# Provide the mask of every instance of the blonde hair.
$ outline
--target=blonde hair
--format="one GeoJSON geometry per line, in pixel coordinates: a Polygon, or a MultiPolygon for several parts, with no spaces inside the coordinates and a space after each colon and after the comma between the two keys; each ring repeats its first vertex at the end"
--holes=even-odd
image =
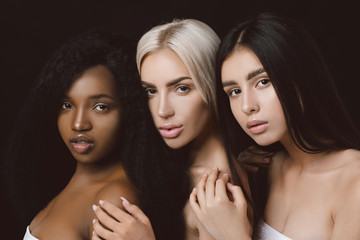
{"type": "Polygon", "coordinates": [[[171,22],[156,26],[144,34],[138,43],[137,48],[137,53],[136,58],[138,70],[140,72],[142,62],[146,57],[148,55],[155,51],[163,49],[169,49],[175,52],[183,62],[193,80],[195,85],[204,101],[209,107],[210,111],[217,115],[216,104],[216,80],[215,67],[216,55],[220,42],[220,40],[216,33],[206,24],[200,21],[193,19],[186,19],[182,20],[176,19],[171,22]]]}

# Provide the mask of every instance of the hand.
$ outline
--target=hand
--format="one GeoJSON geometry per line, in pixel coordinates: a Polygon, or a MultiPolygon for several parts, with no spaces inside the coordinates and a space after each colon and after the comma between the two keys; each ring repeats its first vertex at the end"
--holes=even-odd
{"type": "Polygon", "coordinates": [[[115,205],[107,201],[99,201],[101,207],[93,207],[95,213],[98,219],[99,220],[94,219],[93,224],[94,231],[93,233],[92,240],[98,240],[102,239],[109,240],[155,240],[154,233],[150,221],[147,217],[141,210],[138,206],[130,203],[124,198],[122,198],[123,202],[122,201],[123,206],[128,213],[119,208],[115,205]]]}
{"type": "Polygon", "coordinates": [[[252,227],[247,216],[247,202],[240,187],[230,184],[228,175],[226,174],[218,178],[219,170],[217,169],[212,170],[209,176],[205,173],[197,186],[190,195],[190,205],[200,222],[213,238],[217,240],[244,239],[251,239],[252,227]]]}
{"type": "Polygon", "coordinates": [[[253,172],[257,172],[259,167],[267,167],[270,163],[272,159],[271,157],[276,153],[266,151],[261,149],[254,146],[251,146],[245,150],[238,155],[237,159],[241,166],[248,171],[253,172]]]}

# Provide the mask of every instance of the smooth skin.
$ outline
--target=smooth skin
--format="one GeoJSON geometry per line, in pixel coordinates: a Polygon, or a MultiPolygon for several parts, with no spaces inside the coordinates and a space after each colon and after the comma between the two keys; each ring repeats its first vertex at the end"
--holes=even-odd
{"type": "MultiPolygon", "coordinates": [[[[360,186],[360,152],[352,149],[314,154],[308,154],[298,149],[292,140],[289,133],[281,106],[271,82],[255,54],[249,49],[245,47],[239,47],[224,62],[222,68],[222,79],[224,90],[229,96],[232,111],[237,121],[248,134],[260,145],[267,145],[279,141],[287,151],[278,153],[273,159],[269,169],[270,191],[264,215],[265,222],[281,233],[290,238],[303,240],[314,239],[330,239],[334,240],[343,239],[360,239],[360,230],[358,226],[360,219],[360,186]],[[254,120],[261,120],[263,125],[252,130],[247,124],[254,120]]],[[[218,218],[204,214],[208,209],[208,200],[200,205],[201,211],[197,211],[197,217],[202,218],[204,222],[216,221],[217,226],[222,226],[213,229],[213,236],[221,236],[222,232],[234,233],[233,238],[237,233],[237,228],[245,226],[232,224],[234,222],[240,222],[244,217],[244,211],[241,212],[241,205],[238,211],[231,211],[233,206],[215,202],[214,209],[227,207],[227,215],[218,218]]],[[[202,196],[197,191],[198,202],[202,196]]]]}
{"type": "MultiPolygon", "coordinates": [[[[140,71],[142,83],[145,90],[149,97],[149,105],[155,124],[158,128],[168,146],[175,149],[181,148],[192,141],[192,147],[190,154],[192,164],[189,169],[191,184],[192,189],[199,182],[204,172],[208,173],[216,166],[219,170],[221,175],[230,172],[225,151],[215,124],[211,119],[207,105],[201,97],[199,91],[184,64],[177,54],[171,50],[167,49],[163,49],[150,53],[143,61],[140,71]],[[161,128],[167,126],[179,127],[181,130],[179,134],[174,137],[163,134],[161,128]]],[[[184,213],[186,225],[186,239],[190,240],[194,239],[209,240],[213,239],[206,229],[197,218],[188,202],[184,209],[184,213]]],[[[151,227],[150,223],[126,225],[127,230],[122,224],[121,230],[115,222],[120,219],[113,220],[109,219],[109,225],[105,226],[120,235],[123,231],[134,233],[135,238],[126,238],[129,239],[153,239],[151,235],[147,235],[139,236],[143,232],[147,232],[151,227]],[[142,226],[145,230],[139,230],[142,226]]],[[[245,186],[248,186],[247,179],[245,171],[238,166],[237,169],[245,186]]],[[[105,236],[100,234],[100,230],[95,229],[96,233],[92,240],[97,240],[98,236],[108,240],[105,236]]],[[[140,209],[136,209],[135,212],[128,212],[136,219],[135,215],[139,215],[143,214],[140,209]]],[[[99,215],[97,219],[101,222],[106,220],[104,215],[99,215]]],[[[120,237],[108,238],[111,239],[124,239],[120,237]]]]}
{"type": "Polygon", "coordinates": [[[95,216],[91,209],[93,204],[104,199],[120,207],[122,206],[120,196],[126,196],[130,201],[137,202],[137,195],[135,189],[128,179],[122,166],[118,161],[106,165],[102,164],[102,160],[108,159],[111,151],[116,144],[118,131],[121,118],[121,108],[113,88],[115,83],[111,72],[105,66],[99,65],[88,69],[74,81],[67,93],[60,110],[58,118],[58,128],[62,138],[77,162],[75,172],[68,184],[33,220],[30,225],[31,234],[38,239],[64,239],[73,240],[90,239],[93,231],[92,220],[95,216]],[[83,152],[78,150],[88,146],[80,141],[77,148],[71,140],[75,137],[86,138],[91,144],[87,151],[83,152]]]}

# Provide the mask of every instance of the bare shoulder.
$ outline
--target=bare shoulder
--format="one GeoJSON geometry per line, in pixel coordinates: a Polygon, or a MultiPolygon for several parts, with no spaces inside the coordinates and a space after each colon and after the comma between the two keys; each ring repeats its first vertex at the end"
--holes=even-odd
{"type": "Polygon", "coordinates": [[[95,201],[97,202],[100,200],[106,200],[118,206],[122,206],[121,202],[122,202],[121,198],[119,197],[123,197],[127,199],[132,203],[137,204],[139,204],[137,193],[135,187],[128,181],[116,180],[108,183],[103,186],[97,193],[95,197],[95,201]]]}
{"type": "Polygon", "coordinates": [[[339,192],[338,197],[340,203],[350,202],[359,203],[360,207],[360,151],[351,149],[350,149],[339,152],[336,157],[336,160],[343,162],[339,167],[338,171],[337,184],[337,188],[339,192]]]}
{"type": "Polygon", "coordinates": [[[357,180],[357,179],[360,180],[360,150],[349,149],[348,150],[344,150],[337,153],[335,155],[333,160],[339,163],[337,164],[339,165],[335,165],[339,171],[339,176],[344,180],[344,184],[348,184],[357,180]]]}
{"type": "Polygon", "coordinates": [[[335,181],[336,189],[336,200],[333,212],[334,227],[333,232],[332,239],[360,239],[360,228],[357,226],[360,221],[360,151],[356,150],[345,150],[336,155],[337,159],[343,163],[338,170],[337,181],[335,181]]]}

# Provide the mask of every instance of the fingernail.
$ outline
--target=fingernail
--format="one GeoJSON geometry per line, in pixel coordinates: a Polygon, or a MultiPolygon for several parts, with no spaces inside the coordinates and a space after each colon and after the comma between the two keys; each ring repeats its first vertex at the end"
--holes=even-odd
{"type": "Polygon", "coordinates": [[[95,231],[94,232],[93,230],[92,235],[95,235],[95,231]]]}
{"type": "Polygon", "coordinates": [[[218,169],[219,168],[215,167],[211,170],[214,171],[218,169]]]}
{"type": "Polygon", "coordinates": [[[232,185],[229,181],[227,184],[229,187],[233,186],[233,183],[232,185]]]}
{"type": "Polygon", "coordinates": [[[92,208],[95,212],[97,208],[97,206],[95,204],[93,206],[92,204],[92,208]]]}
{"type": "Polygon", "coordinates": [[[92,221],[93,225],[96,221],[94,218],[92,221]]]}
{"type": "Polygon", "coordinates": [[[203,178],[207,176],[207,173],[203,173],[202,175],[202,179],[203,178]]]}
{"type": "Polygon", "coordinates": [[[196,191],[196,188],[193,188],[192,192],[196,191]]]}
{"type": "Polygon", "coordinates": [[[99,204],[101,205],[105,202],[103,200],[99,200],[99,204]]]}
{"type": "Polygon", "coordinates": [[[226,174],[225,172],[223,176],[225,177],[228,176],[227,172],[226,174]]]}
{"type": "Polygon", "coordinates": [[[126,198],[123,197],[119,197],[122,199],[123,203],[127,204],[131,204],[130,203],[126,198]]]}
{"type": "Polygon", "coordinates": [[[271,160],[271,158],[266,157],[262,160],[264,160],[264,162],[269,163],[271,160]]]}

